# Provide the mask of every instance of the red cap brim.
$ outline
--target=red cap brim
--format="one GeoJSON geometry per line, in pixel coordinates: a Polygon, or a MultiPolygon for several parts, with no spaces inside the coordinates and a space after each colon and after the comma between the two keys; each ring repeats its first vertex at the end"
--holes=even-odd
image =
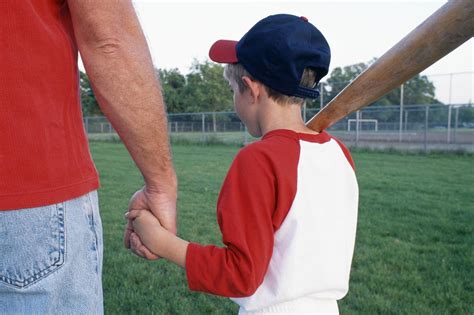
{"type": "Polygon", "coordinates": [[[212,61],[219,63],[238,63],[237,55],[236,50],[237,41],[227,40],[217,40],[211,47],[209,52],[209,56],[212,61]]]}

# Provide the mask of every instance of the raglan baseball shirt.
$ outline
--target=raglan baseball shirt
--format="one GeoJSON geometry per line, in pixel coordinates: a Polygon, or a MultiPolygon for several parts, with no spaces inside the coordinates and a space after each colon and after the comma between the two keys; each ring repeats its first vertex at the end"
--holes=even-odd
{"type": "Polygon", "coordinates": [[[223,184],[217,203],[217,216],[225,247],[206,246],[190,243],[186,258],[186,272],[190,289],[229,297],[241,306],[240,313],[305,312],[338,313],[337,300],[343,298],[348,290],[349,276],[355,241],[358,201],[358,187],[352,159],[346,147],[338,140],[325,132],[315,135],[298,133],[288,130],[275,130],[268,133],[259,141],[249,145],[240,151],[233,162],[223,184]]]}

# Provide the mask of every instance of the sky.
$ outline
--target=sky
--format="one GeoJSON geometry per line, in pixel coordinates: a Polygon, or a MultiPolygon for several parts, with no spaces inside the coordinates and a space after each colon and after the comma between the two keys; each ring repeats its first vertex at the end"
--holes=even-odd
{"type": "MultiPolygon", "coordinates": [[[[160,68],[177,68],[184,74],[188,73],[190,66],[195,58],[203,62],[207,57],[208,51],[213,42],[219,39],[238,39],[259,20],[271,14],[286,13],[307,17],[325,36],[331,47],[332,57],[330,71],[335,68],[361,62],[367,62],[375,57],[379,57],[444,4],[446,1],[435,0],[429,1],[392,1],[382,0],[374,1],[346,0],[318,1],[295,0],[291,1],[275,0],[234,1],[226,0],[217,1],[181,0],[170,1],[156,0],[134,0],[134,5],[149,45],[155,67],[160,68]]],[[[446,103],[450,97],[452,103],[464,103],[473,100],[473,81],[474,48],[472,39],[421,73],[429,76],[438,88],[437,96],[446,103]],[[461,73],[451,76],[442,74],[461,73]]]]}

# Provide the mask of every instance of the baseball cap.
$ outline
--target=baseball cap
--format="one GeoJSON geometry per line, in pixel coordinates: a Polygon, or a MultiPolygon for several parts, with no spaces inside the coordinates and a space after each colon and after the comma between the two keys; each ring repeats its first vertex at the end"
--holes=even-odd
{"type": "Polygon", "coordinates": [[[300,86],[301,77],[305,68],[313,68],[316,72],[315,86],[328,72],[330,60],[330,47],[321,32],[305,18],[287,14],[278,14],[266,17],[257,23],[238,41],[228,40],[217,40],[210,49],[209,54],[210,59],[219,63],[241,63],[248,72],[256,79],[273,89],[285,95],[316,99],[319,95],[319,91],[315,88],[311,88],[300,86]]]}

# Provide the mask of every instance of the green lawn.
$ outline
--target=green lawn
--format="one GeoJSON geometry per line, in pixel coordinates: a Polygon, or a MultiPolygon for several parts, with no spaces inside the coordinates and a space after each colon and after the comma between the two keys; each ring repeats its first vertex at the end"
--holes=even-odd
{"type": "MultiPolygon", "coordinates": [[[[474,314],[474,157],[455,155],[418,155],[386,153],[359,152],[353,154],[356,164],[360,188],[360,204],[358,232],[349,293],[339,304],[342,314],[474,314]]],[[[123,248],[122,237],[125,222],[123,216],[130,196],[142,183],[141,177],[121,144],[116,143],[92,142],[91,149],[101,177],[100,201],[105,240],[104,282],[105,310],[109,314],[228,314],[237,312],[237,307],[227,299],[188,291],[184,271],[165,261],[150,262],[137,258],[123,248]]],[[[197,242],[220,244],[219,230],[215,217],[215,204],[220,185],[238,148],[230,146],[196,146],[174,145],[173,153],[180,184],[179,190],[179,233],[183,238],[197,242]]]]}

